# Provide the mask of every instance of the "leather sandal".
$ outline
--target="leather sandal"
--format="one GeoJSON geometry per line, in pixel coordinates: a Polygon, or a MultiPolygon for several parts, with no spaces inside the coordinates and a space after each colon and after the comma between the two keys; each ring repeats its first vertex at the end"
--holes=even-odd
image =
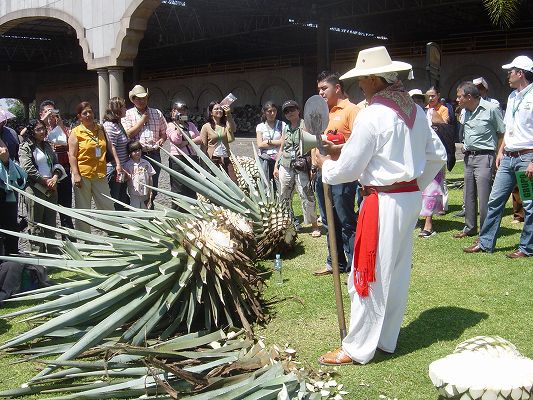
{"type": "Polygon", "coordinates": [[[352,365],[355,363],[350,357],[342,348],[339,348],[334,351],[326,353],[319,358],[318,361],[321,365],[332,366],[348,365],[352,365]]]}
{"type": "Polygon", "coordinates": [[[332,274],[332,270],[328,269],[325,267],[323,267],[323,268],[314,272],[313,273],[314,276],[323,276],[332,274]]]}

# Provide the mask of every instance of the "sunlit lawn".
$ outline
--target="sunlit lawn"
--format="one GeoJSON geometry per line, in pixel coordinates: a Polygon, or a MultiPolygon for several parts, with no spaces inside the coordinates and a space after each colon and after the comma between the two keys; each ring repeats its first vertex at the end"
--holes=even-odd
{"type": "MultiPolygon", "coordinates": [[[[380,394],[391,399],[436,399],[437,395],[427,375],[428,366],[432,361],[451,353],[458,342],[479,335],[499,335],[512,341],[525,356],[533,357],[533,337],[531,323],[533,315],[533,263],[531,259],[509,260],[504,255],[515,249],[518,242],[521,224],[513,225],[508,211],[504,218],[496,253],[465,255],[461,248],[472,243],[472,239],[454,240],[451,235],[462,228],[462,220],[452,215],[460,209],[462,190],[450,189],[449,210],[446,215],[435,219],[436,236],[426,239],[416,237],[409,302],[395,355],[379,355],[370,363],[364,366],[339,367],[336,379],[350,391],[347,399],[379,399],[380,394]]],[[[271,309],[272,320],[264,327],[257,327],[256,333],[266,338],[267,343],[289,344],[298,351],[298,359],[305,367],[318,368],[317,359],[322,353],[338,347],[340,342],[331,276],[315,277],[311,273],[324,265],[326,251],[325,236],[314,240],[308,227],[300,234],[297,248],[290,254],[283,255],[284,285],[271,284],[266,290],[265,298],[279,300],[271,309]]],[[[23,383],[37,372],[36,365],[26,363],[10,365],[15,358],[4,356],[0,360],[0,389],[11,388],[23,383]]],[[[4,341],[25,329],[25,323],[0,320],[0,342],[4,341]]],[[[448,175],[449,183],[462,179],[462,163],[448,175]]],[[[345,286],[343,285],[346,315],[350,316],[345,286]]],[[[299,214],[299,201],[295,199],[295,208],[299,214]]]]}
{"type": "MultiPolygon", "coordinates": [[[[462,190],[451,189],[449,193],[449,212],[444,216],[435,218],[434,226],[438,235],[424,239],[416,237],[409,300],[395,355],[378,355],[373,362],[363,366],[338,367],[338,381],[346,385],[350,399],[378,399],[380,395],[400,399],[434,399],[438,397],[427,375],[428,366],[432,361],[451,353],[459,342],[478,335],[499,335],[513,342],[524,355],[533,357],[533,336],[531,323],[533,315],[533,263],[532,259],[510,260],[504,255],[516,248],[522,224],[511,224],[510,203],[502,224],[496,252],[492,254],[465,254],[461,249],[473,242],[472,238],[454,239],[451,235],[462,228],[462,219],[452,216],[461,208],[462,190]]],[[[299,360],[305,365],[317,367],[317,359],[324,352],[338,347],[340,342],[332,281],[332,277],[314,277],[311,272],[323,266],[326,253],[325,238],[315,239],[308,234],[301,234],[299,245],[295,252],[284,257],[284,286],[270,285],[265,295],[288,299],[274,306],[272,321],[257,333],[265,336],[270,343],[289,344],[299,352],[299,360]]],[[[459,164],[447,176],[449,182],[462,180],[463,164],[459,164]]],[[[342,284],[345,295],[345,314],[349,319],[349,307],[346,286],[342,284]]]]}

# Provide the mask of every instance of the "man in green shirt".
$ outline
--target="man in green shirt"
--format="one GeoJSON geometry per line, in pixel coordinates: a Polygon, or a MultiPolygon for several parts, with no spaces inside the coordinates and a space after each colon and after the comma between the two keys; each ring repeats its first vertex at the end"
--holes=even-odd
{"type": "Polygon", "coordinates": [[[478,207],[481,227],[487,214],[488,201],[491,189],[495,163],[495,153],[498,143],[498,138],[502,136],[505,131],[505,127],[500,109],[494,104],[481,98],[478,88],[471,82],[462,82],[457,89],[457,103],[464,108],[465,112],[461,121],[464,129],[464,190],[465,212],[465,225],[462,231],[454,234],[454,238],[462,238],[476,235],[478,226],[477,221],[478,207]]]}

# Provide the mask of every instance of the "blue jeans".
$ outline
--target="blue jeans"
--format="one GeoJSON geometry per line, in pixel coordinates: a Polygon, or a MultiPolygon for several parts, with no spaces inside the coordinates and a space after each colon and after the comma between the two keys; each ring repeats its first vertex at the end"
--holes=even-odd
{"type": "MultiPolygon", "coordinates": [[[[480,247],[486,251],[493,252],[495,248],[497,236],[499,229],[503,212],[507,201],[512,191],[517,183],[515,172],[525,170],[533,158],[533,152],[517,157],[504,156],[497,171],[489,198],[487,215],[480,232],[480,247]]],[[[523,200],[523,204],[525,215],[524,224],[520,239],[518,250],[530,256],[533,256],[533,200],[523,200]]]]}
{"type": "MultiPolygon", "coordinates": [[[[331,190],[337,249],[337,253],[340,271],[350,271],[353,258],[354,245],[356,222],[357,218],[354,210],[358,181],[330,186],[331,190]]],[[[321,172],[318,170],[315,185],[315,190],[317,198],[323,226],[328,230],[325,205],[325,200],[322,182],[321,172]]],[[[331,266],[331,256],[328,239],[328,255],[326,261],[327,265],[331,266]]]]}

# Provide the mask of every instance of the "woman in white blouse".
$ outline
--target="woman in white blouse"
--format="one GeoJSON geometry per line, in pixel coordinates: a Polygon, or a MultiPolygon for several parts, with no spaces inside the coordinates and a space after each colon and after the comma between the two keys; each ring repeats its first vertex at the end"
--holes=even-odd
{"type": "Polygon", "coordinates": [[[268,180],[274,179],[275,189],[279,184],[273,175],[276,160],[282,141],[282,133],[285,127],[285,123],[277,119],[278,112],[278,108],[273,101],[268,101],[263,105],[262,110],[261,123],[256,126],[256,141],[262,168],[268,180]]]}

